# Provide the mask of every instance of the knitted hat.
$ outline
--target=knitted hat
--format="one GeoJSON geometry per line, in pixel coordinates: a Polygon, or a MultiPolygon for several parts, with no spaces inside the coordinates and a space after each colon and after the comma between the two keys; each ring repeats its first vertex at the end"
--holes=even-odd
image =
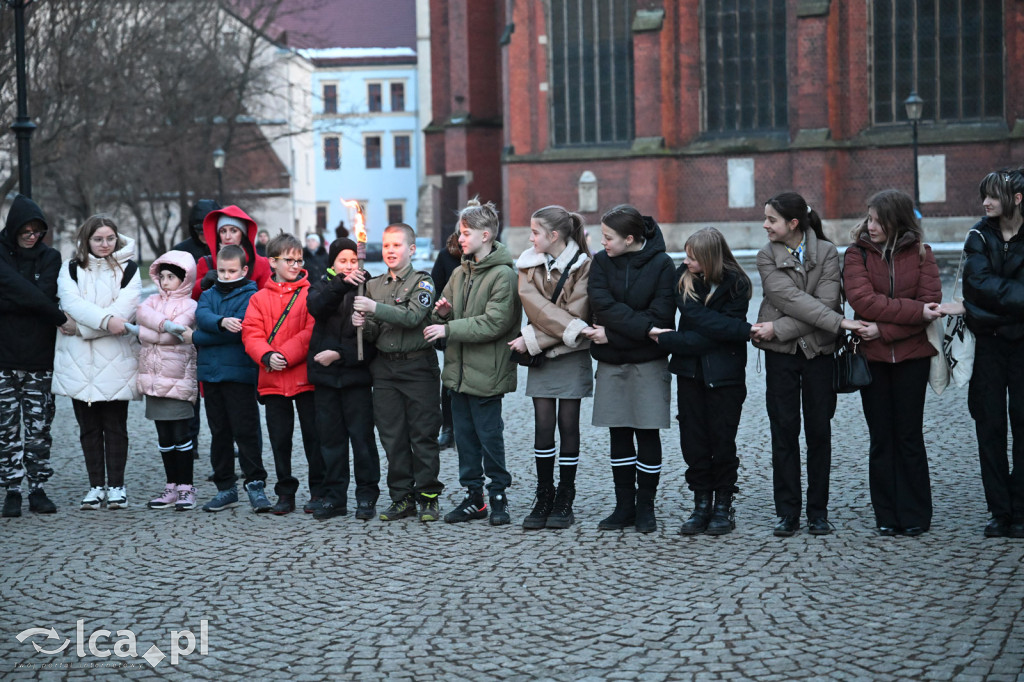
{"type": "Polygon", "coordinates": [[[170,272],[184,282],[186,274],[184,269],[172,263],[160,263],[158,267],[158,274],[166,270],[170,272]]]}
{"type": "Polygon", "coordinates": [[[227,215],[221,215],[218,217],[217,228],[218,230],[225,226],[233,226],[241,230],[243,234],[247,234],[247,226],[241,219],[227,215]]]}
{"type": "Polygon", "coordinates": [[[340,238],[333,241],[330,246],[328,256],[327,267],[331,269],[339,253],[344,250],[349,250],[358,253],[357,244],[352,240],[348,238],[340,238]]]}

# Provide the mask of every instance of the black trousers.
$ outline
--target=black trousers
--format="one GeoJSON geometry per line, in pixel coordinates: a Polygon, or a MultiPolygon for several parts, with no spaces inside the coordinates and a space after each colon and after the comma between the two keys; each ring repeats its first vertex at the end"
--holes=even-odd
{"type": "Polygon", "coordinates": [[[308,483],[311,497],[323,497],[324,463],[316,423],[315,391],[307,391],[291,397],[276,395],[261,396],[265,411],[268,434],[273,453],[277,478],[275,493],[279,496],[283,494],[296,495],[299,481],[292,475],[291,459],[295,417],[297,411],[305,455],[308,465],[308,483]]]}
{"type": "Polygon", "coordinates": [[[677,396],[681,451],[687,466],[686,479],[689,489],[695,492],[736,493],[739,461],[737,454],[736,436],[746,395],[746,385],[725,386],[716,388],[708,388],[701,377],[693,379],[677,376],[677,396]]]}
{"type": "Polygon", "coordinates": [[[969,411],[975,420],[982,479],[988,508],[993,517],[1024,523],[1024,339],[1015,341],[991,336],[977,336],[976,353],[968,394],[969,411]],[[1012,452],[1008,460],[1008,416],[1013,439],[1012,452]]]}
{"type": "Polygon", "coordinates": [[[252,481],[265,481],[267,477],[262,461],[262,434],[255,385],[232,382],[203,382],[207,421],[211,434],[210,458],[214,473],[214,481],[219,491],[234,488],[238,479],[234,467],[234,444],[238,445],[238,459],[246,484],[252,481]]]}
{"type": "Polygon", "coordinates": [[[932,505],[929,470],[923,435],[923,413],[931,358],[919,358],[897,363],[871,362],[872,383],[860,391],[864,413],[870,436],[869,463],[869,487],[877,526],[902,529],[916,527],[929,529],[932,516],[932,505]]]}
{"type": "Polygon", "coordinates": [[[350,479],[349,462],[350,442],[355,482],[355,500],[375,504],[379,496],[380,460],[374,437],[372,391],[369,386],[342,388],[318,386],[314,392],[315,398],[316,420],[324,466],[324,478],[323,487],[325,500],[339,507],[346,507],[350,479]]]}
{"type": "Polygon", "coordinates": [[[80,439],[89,479],[90,487],[123,487],[129,440],[127,426],[128,401],[102,401],[89,403],[72,399],[74,413],[80,427],[80,439]]]}
{"type": "Polygon", "coordinates": [[[831,355],[821,355],[808,359],[799,351],[792,355],[765,350],[766,386],[766,407],[769,418],[772,441],[773,483],[777,516],[800,516],[802,500],[800,468],[801,464],[799,439],[802,406],[804,433],[807,446],[807,494],[806,511],[808,518],[827,518],[831,459],[831,422],[836,406],[836,395],[832,387],[833,360],[831,355]]]}

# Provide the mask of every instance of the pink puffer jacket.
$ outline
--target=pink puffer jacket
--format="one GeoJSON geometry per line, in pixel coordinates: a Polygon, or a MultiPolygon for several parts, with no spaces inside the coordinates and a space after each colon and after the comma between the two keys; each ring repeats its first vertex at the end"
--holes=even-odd
{"type": "Polygon", "coordinates": [[[137,313],[141,346],[137,384],[139,391],[145,395],[195,402],[198,392],[196,377],[196,349],[194,345],[183,343],[163,329],[164,321],[170,321],[188,327],[194,326],[197,303],[190,297],[196,274],[196,262],[188,252],[172,250],[155,260],[150,267],[150,278],[159,286],[159,269],[161,264],[172,264],[185,271],[185,279],[177,289],[169,292],[160,291],[147,298],[139,307],[137,313]]]}

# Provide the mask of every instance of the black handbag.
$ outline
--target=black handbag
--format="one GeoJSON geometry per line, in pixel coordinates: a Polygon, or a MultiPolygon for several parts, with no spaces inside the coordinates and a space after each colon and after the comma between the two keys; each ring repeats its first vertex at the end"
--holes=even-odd
{"type": "MultiPolygon", "coordinates": [[[[545,355],[542,353],[535,355],[531,355],[528,353],[521,353],[515,350],[510,351],[509,361],[515,364],[526,367],[539,367],[543,365],[545,360],[545,355]]],[[[566,266],[558,282],[551,298],[552,303],[556,303],[563,289],[573,264],[583,255],[582,250],[577,252],[566,266]]],[[[518,336],[522,336],[521,332],[518,336]]]]}
{"type": "Polygon", "coordinates": [[[855,392],[866,386],[870,385],[872,378],[867,359],[859,351],[860,338],[844,334],[840,339],[837,348],[834,353],[833,387],[836,393],[850,393],[855,392]]]}

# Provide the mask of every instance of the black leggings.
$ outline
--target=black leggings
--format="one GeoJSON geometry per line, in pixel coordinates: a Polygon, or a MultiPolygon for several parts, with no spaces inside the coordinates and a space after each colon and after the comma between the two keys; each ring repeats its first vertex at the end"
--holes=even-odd
{"type": "Polygon", "coordinates": [[[176,420],[155,420],[157,430],[159,447],[165,470],[167,482],[182,485],[193,485],[193,459],[192,452],[193,442],[191,434],[192,418],[176,420]]]}
{"type": "Polygon", "coordinates": [[[555,448],[555,427],[557,422],[560,443],[559,448],[561,452],[570,453],[578,453],[580,449],[580,428],[579,423],[580,417],[581,399],[533,398],[535,414],[535,438],[534,447],[538,450],[549,450],[555,448]]]}
{"type": "Polygon", "coordinates": [[[128,448],[127,416],[129,404],[127,400],[86,402],[73,399],[72,403],[74,412],[80,428],[80,440],[86,464],[90,487],[123,487],[128,448]]]}

